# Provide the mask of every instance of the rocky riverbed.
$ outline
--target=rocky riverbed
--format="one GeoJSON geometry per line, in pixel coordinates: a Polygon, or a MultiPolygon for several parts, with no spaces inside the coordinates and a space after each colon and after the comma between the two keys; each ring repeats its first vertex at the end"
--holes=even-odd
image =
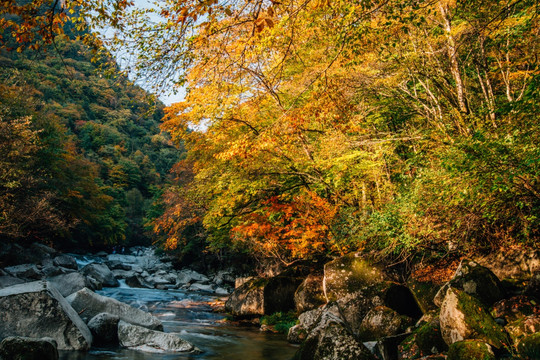
{"type": "Polygon", "coordinates": [[[308,264],[298,264],[285,269],[273,270],[264,276],[239,277],[230,269],[203,275],[191,269],[174,270],[171,263],[155,255],[151,248],[132,248],[125,254],[100,253],[91,255],[61,254],[36,243],[30,252],[23,252],[15,246],[3,250],[2,257],[19,262],[0,271],[0,357],[11,360],[13,353],[38,352],[41,360],[57,359],[57,348],[63,360],[132,359],[291,359],[350,359],[390,360],[407,359],[540,359],[540,253],[517,251],[474,259],[462,259],[447,277],[429,275],[430,269],[411,273],[404,282],[403,275],[359,253],[337,258],[319,267],[308,264]],[[298,322],[289,324],[288,344],[272,331],[278,328],[263,322],[260,328],[235,326],[230,319],[253,325],[260,324],[261,317],[285,314],[296,311],[298,322]],[[225,314],[214,311],[223,303],[230,317],[226,322],[225,314]]]}

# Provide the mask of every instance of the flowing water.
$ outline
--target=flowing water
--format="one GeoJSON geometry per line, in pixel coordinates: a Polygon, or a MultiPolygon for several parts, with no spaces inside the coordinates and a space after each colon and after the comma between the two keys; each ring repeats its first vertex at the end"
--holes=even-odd
{"type": "Polygon", "coordinates": [[[118,348],[92,348],[88,353],[76,352],[61,352],[59,360],[151,360],[195,359],[204,360],[216,359],[231,360],[290,360],[298,348],[287,343],[283,335],[261,332],[255,327],[234,326],[223,321],[225,315],[221,313],[214,313],[209,303],[221,299],[215,296],[182,290],[165,290],[130,288],[122,283],[120,288],[106,288],[97,292],[102,295],[114,298],[151,313],[162,321],[166,332],[175,332],[181,334],[182,338],[190,342],[204,352],[200,354],[164,353],[148,353],[118,348]]]}

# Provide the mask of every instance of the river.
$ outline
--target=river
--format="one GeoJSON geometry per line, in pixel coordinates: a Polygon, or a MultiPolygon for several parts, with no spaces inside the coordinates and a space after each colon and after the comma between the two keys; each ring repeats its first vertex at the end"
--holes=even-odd
{"type": "Polygon", "coordinates": [[[122,283],[120,288],[105,288],[97,293],[113,298],[149,312],[156,316],[162,321],[166,332],[175,332],[181,334],[182,338],[192,343],[201,350],[202,354],[162,353],[148,353],[118,348],[92,348],[88,353],[76,352],[60,352],[60,360],[171,360],[194,359],[205,360],[210,359],[233,360],[291,360],[298,347],[289,344],[283,335],[262,332],[254,327],[234,326],[223,321],[225,314],[213,312],[209,303],[221,299],[218,297],[201,293],[179,290],[163,290],[131,288],[122,283]]]}

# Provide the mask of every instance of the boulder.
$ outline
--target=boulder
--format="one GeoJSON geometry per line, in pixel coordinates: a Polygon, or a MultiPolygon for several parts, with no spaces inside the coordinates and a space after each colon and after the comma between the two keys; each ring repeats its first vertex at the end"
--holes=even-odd
{"type": "Polygon", "coordinates": [[[122,320],[129,323],[157,330],[162,330],[164,325],[155,317],[150,314],[114,299],[97,294],[86,288],[85,288],[65,298],[80,315],[84,319],[88,320],[101,313],[107,313],[118,316],[122,320]]]}
{"type": "Polygon", "coordinates": [[[219,288],[216,288],[214,292],[215,292],[216,295],[228,295],[231,293],[226,289],[221,287],[217,287],[219,288]]]}
{"type": "Polygon", "coordinates": [[[154,286],[159,285],[169,285],[176,284],[176,280],[177,280],[176,276],[172,274],[167,274],[161,275],[155,274],[153,275],[145,278],[145,281],[150,284],[154,286]]]}
{"type": "Polygon", "coordinates": [[[287,335],[287,339],[289,343],[296,344],[300,344],[306,339],[307,335],[307,331],[300,324],[296,324],[290,328],[287,335]]]}
{"type": "Polygon", "coordinates": [[[359,253],[352,253],[334,260],[325,264],[324,269],[324,278],[323,282],[324,293],[327,301],[334,301],[346,295],[362,289],[367,286],[375,285],[388,280],[381,267],[375,265],[360,256],[359,253]]]}
{"type": "Polygon", "coordinates": [[[54,250],[40,244],[36,243],[30,246],[30,251],[17,244],[2,242],[0,244],[0,266],[2,267],[11,265],[28,264],[39,264],[46,259],[50,259],[52,254],[54,254],[54,250]]]}
{"type": "Polygon", "coordinates": [[[134,267],[130,264],[128,264],[118,260],[109,260],[104,263],[112,270],[121,270],[128,271],[132,270],[132,267],[134,267]]]}
{"type": "Polygon", "coordinates": [[[189,269],[183,269],[177,273],[177,284],[182,284],[180,285],[189,284],[195,282],[200,282],[202,283],[211,281],[209,279],[209,278],[193,270],[189,269]]]}
{"type": "Polygon", "coordinates": [[[300,285],[297,289],[295,293],[294,297],[296,308],[298,313],[300,313],[314,309],[325,304],[326,303],[326,299],[324,295],[323,282],[323,275],[309,274],[306,278],[300,285]]]}
{"type": "Polygon", "coordinates": [[[13,276],[18,278],[29,279],[39,280],[43,277],[43,273],[38,269],[36,265],[32,264],[22,264],[19,265],[8,267],[4,269],[7,273],[13,276]]]}
{"type": "Polygon", "coordinates": [[[108,267],[104,264],[91,263],[83,267],[80,272],[85,275],[90,276],[106,287],[118,287],[119,283],[118,281],[108,267]]]}
{"type": "Polygon", "coordinates": [[[71,256],[65,254],[61,254],[59,255],[58,255],[54,258],[53,263],[54,265],[59,266],[70,269],[77,270],[78,270],[78,265],[75,258],[71,256]]]}
{"type": "Polygon", "coordinates": [[[142,277],[138,275],[133,275],[131,276],[126,278],[126,283],[129,287],[136,288],[153,288],[153,286],[147,283],[146,282],[143,277],[142,277]]]}
{"type": "Polygon", "coordinates": [[[116,270],[112,270],[113,275],[118,279],[125,279],[131,277],[135,275],[135,272],[131,270],[127,271],[128,270],[114,269],[116,270]]]}
{"type": "Polygon", "coordinates": [[[463,341],[459,341],[454,343],[450,346],[448,351],[447,360],[494,360],[496,359],[493,351],[490,345],[482,341],[478,340],[467,340],[463,341]]]}
{"type": "Polygon", "coordinates": [[[139,326],[120,321],[118,325],[118,336],[121,346],[137,350],[151,352],[197,352],[200,351],[190,343],[180,338],[178,334],[172,333],[166,333],[149,329],[139,326]]]}
{"type": "Polygon", "coordinates": [[[15,336],[11,336],[4,338],[0,344],[0,359],[19,360],[59,360],[59,355],[57,349],[57,344],[55,340],[51,338],[43,338],[39,339],[15,336]]]}
{"type": "Polygon", "coordinates": [[[51,260],[51,263],[49,264],[44,265],[41,270],[46,278],[49,278],[55,276],[74,272],[75,270],[57,266],[53,265],[51,260]]]}
{"type": "Polygon", "coordinates": [[[11,276],[8,275],[4,276],[0,276],[0,289],[3,288],[9,287],[15,285],[24,283],[25,281],[18,278],[11,276]]]}
{"type": "Polygon", "coordinates": [[[540,359],[540,332],[526,336],[520,340],[519,345],[518,343],[517,349],[521,359],[533,360],[540,359]]]}
{"type": "Polygon", "coordinates": [[[105,313],[100,313],[92,318],[88,323],[88,326],[93,336],[94,344],[99,346],[108,345],[119,345],[118,332],[118,325],[120,318],[116,315],[105,313]]]}
{"type": "Polygon", "coordinates": [[[536,249],[523,249],[518,248],[514,249],[503,249],[485,256],[476,258],[475,261],[479,264],[488,268],[500,279],[528,279],[535,273],[540,271],[540,250],[536,249]]]}
{"type": "Polygon", "coordinates": [[[492,271],[487,268],[480,265],[473,261],[464,259],[461,262],[452,279],[439,290],[434,299],[435,305],[440,306],[446,294],[447,289],[451,287],[462,290],[478,299],[487,306],[490,306],[497,301],[503,298],[504,295],[501,283],[492,271]]]}
{"type": "Polygon", "coordinates": [[[320,309],[316,309],[309,311],[305,312],[299,315],[299,323],[302,327],[308,331],[309,331],[317,325],[317,323],[321,316],[324,310],[323,308],[318,308],[320,309]]]}
{"type": "Polygon", "coordinates": [[[88,328],[79,316],[56,289],[50,283],[42,281],[17,285],[0,290],[0,335],[5,336],[23,336],[36,338],[51,337],[56,341],[60,350],[87,350],[92,342],[92,337],[88,328]]]}
{"type": "Polygon", "coordinates": [[[407,326],[411,324],[412,320],[401,316],[395,311],[385,306],[379,306],[370,310],[363,319],[360,325],[360,333],[362,341],[374,340],[398,334],[403,332],[407,326]]]}
{"type": "Polygon", "coordinates": [[[268,315],[278,312],[285,312],[294,309],[294,294],[302,279],[293,277],[283,276],[277,276],[272,278],[255,278],[245,283],[234,291],[230,296],[225,305],[225,310],[236,316],[245,316],[268,315]]]}
{"type": "Polygon", "coordinates": [[[255,278],[256,277],[250,276],[248,277],[239,277],[235,279],[235,289],[238,288],[249,281],[255,278]]]}
{"type": "Polygon", "coordinates": [[[196,283],[190,284],[189,291],[199,291],[212,293],[214,292],[213,285],[196,283]]]}
{"type": "Polygon", "coordinates": [[[413,359],[417,359],[437,353],[447,352],[448,347],[441,335],[440,322],[438,317],[434,317],[431,321],[425,323],[413,331],[413,333],[404,340],[398,347],[399,358],[404,360],[413,359]]]}
{"type": "Polygon", "coordinates": [[[419,307],[424,314],[437,308],[433,300],[441,286],[436,284],[431,281],[421,281],[416,279],[410,278],[407,282],[407,286],[410,290],[414,297],[419,307]]]}
{"type": "Polygon", "coordinates": [[[324,327],[315,332],[311,332],[304,343],[300,348],[294,358],[296,360],[340,360],[344,359],[357,360],[375,360],[374,356],[365,345],[358,341],[338,322],[330,322],[324,327]]]}
{"type": "Polygon", "coordinates": [[[84,288],[93,288],[92,282],[85,276],[81,274],[76,272],[60,275],[47,279],[61,294],[61,295],[65,297],[71,294],[84,288]]]}
{"type": "Polygon", "coordinates": [[[440,319],[442,337],[449,346],[458,341],[473,339],[481,340],[497,348],[501,348],[508,345],[510,342],[503,328],[498,324],[494,320],[484,307],[482,303],[465,292],[457,289],[449,288],[441,306],[440,319]]]}

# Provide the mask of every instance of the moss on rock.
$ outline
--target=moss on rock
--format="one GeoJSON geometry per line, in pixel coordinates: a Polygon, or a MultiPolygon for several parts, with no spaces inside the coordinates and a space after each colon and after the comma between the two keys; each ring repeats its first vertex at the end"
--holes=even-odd
{"type": "Polygon", "coordinates": [[[464,341],[460,341],[455,343],[450,346],[448,351],[447,360],[495,360],[495,356],[492,349],[490,345],[480,340],[466,340],[464,341]]]}
{"type": "Polygon", "coordinates": [[[521,358],[525,359],[534,360],[540,359],[540,332],[526,336],[522,338],[517,347],[518,352],[521,358]]]}

